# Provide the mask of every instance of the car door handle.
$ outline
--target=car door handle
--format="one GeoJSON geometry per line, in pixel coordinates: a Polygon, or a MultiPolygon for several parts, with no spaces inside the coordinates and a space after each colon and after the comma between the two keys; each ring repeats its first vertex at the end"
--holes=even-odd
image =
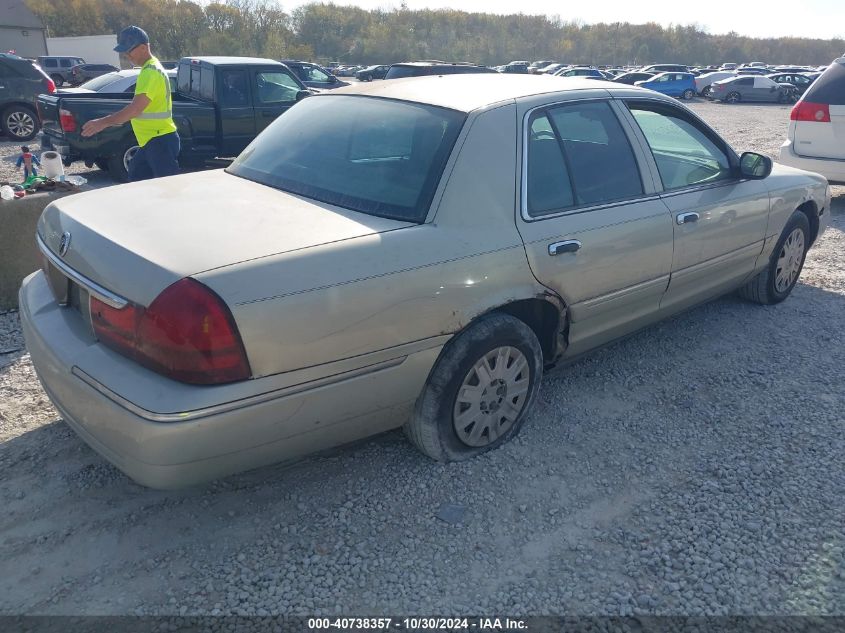
{"type": "Polygon", "coordinates": [[[686,213],[681,213],[677,215],[676,220],[678,225],[684,225],[682,224],[697,222],[701,216],[695,212],[688,212],[686,213]]]}
{"type": "Polygon", "coordinates": [[[548,251],[550,256],[553,256],[565,253],[574,253],[580,249],[582,243],[578,240],[567,240],[564,241],[553,243],[548,246],[548,251]]]}

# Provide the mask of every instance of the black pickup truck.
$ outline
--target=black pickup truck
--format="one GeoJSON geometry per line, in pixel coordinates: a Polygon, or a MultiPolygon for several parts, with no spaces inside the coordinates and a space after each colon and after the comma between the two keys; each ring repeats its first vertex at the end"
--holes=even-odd
{"type": "MultiPolygon", "coordinates": [[[[213,159],[235,157],[271,122],[299,100],[311,93],[285,64],[268,59],[237,57],[196,57],[180,59],[177,76],[177,90],[173,94],[173,115],[181,140],[180,166],[187,167],[199,166],[213,159]]],[[[109,128],[92,137],[83,138],[80,133],[85,122],[111,114],[126,106],[134,95],[124,93],[42,94],[38,99],[38,108],[43,124],[42,148],[56,150],[62,155],[65,166],[80,160],[108,171],[116,181],[127,181],[127,164],[138,147],[130,124],[109,128]]]]}

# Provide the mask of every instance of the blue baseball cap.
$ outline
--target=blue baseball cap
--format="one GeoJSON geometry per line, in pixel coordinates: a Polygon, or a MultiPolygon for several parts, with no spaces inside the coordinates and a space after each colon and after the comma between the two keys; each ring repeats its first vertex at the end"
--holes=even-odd
{"type": "Polygon", "coordinates": [[[127,52],[139,45],[149,43],[149,37],[145,31],[139,27],[134,25],[124,28],[118,35],[118,45],[113,50],[119,53],[127,52]]]}

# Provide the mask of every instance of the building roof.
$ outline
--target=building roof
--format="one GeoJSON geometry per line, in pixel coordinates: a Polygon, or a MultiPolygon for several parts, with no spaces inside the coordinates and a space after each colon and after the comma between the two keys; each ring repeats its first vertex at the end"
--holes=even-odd
{"type": "Polygon", "coordinates": [[[630,92],[635,87],[581,77],[563,77],[536,75],[483,74],[473,74],[443,75],[352,84],[330,91],[334,94],[355,94],[417,102],[467,112],[495,104],[530,96],[575,90],[590,90],[603,89],[609,92],[621,89],[630,92]]]}
{"type": "Polygon", "coordinates": [[[35,29],[42,30],[45,28],[41,20],[28,8],[23,0],[0,0],[0,27],[15,27],[27,29],[35,29]]]}

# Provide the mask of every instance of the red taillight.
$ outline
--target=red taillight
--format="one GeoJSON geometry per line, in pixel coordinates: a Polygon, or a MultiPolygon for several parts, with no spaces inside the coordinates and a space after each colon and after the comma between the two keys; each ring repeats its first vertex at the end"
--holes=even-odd
{"type": "Polygon", "coordinates": [[[44,81],[48,94],[52,94],[56,92],[56,86],[53,80],[48,78],[44,80],[44,81]]]}
{"type": "Polygon", "coordinates": [[[829,105],[809,102],[799,101],[792,109],[790,115],[790,119],[796,121],[823,122],[831,122],[829,105]]]}
{"type": "Polygon", "coordinates": [[[60,123],[61,127],[64,132],[74,132],[77,126],[75,118],[71,112],[64,109],[59,110],[60,119],[60,123]]]}
{"type": "Polygon", "coordinates": [[[164,290],[147,309],[130,304],[119,311],[92,297],[90,307],[95,332],[102,343],[120,353],[157,372],[179,381],[195,384],[220,384],[250,378],[250,370],[243,345],[229,309],[217,295],[207,287],[192,279],[183,279],[164,290]]]}

